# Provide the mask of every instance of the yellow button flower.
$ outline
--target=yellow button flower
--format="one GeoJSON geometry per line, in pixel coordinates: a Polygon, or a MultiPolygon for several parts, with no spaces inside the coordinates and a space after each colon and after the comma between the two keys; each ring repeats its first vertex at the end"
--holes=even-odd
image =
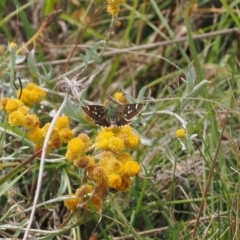
{"type": "Polygon", "coordinates": [[[69,124],[69,118],[66,116],[62,116],[58,117],[58,118],[55,125],[58,130],[59,128],[59,130],[63,128],[68,128],[69,124]]]}
{"type": "Polygon", "coordinates": [[[186,136],[186,131],[183,129],[178,129],[176,132],[176,137],[181,138],[187,137],[186,136]]]}
{"type": "Polygon", "coordinates": [[[14,49],[14,47],[15,49],[17,45],[15,44],[17,43],[12,42],[8,44],[8,48],[10,51],[14,49]]]}
{"type": "Polygon", "coordinates": [[[15,99],[8,99],[7,103],[6,104],[6,111],[8,114],[14,111],[17,111],[21,106],[22,108],[23,104],[19,99],[13,98],[15,99]]]}
{"type": "Polygon", "coordinates": [[[117,15],[119,11],[120,7],[120,4],[125,2],[125,0],[107,0],[107,12],[111,15],[117,15]]]}
{"type": "MultiPolygon", "coordinates": [[[[70,210],[74,210],[76,209],[79,202],[79,198],[75,197],[77,198],[69,199],[64,200],[64,204],[67,209],[70,210]]],[[[72,196],[76,196],[73,194],[69,195],[72,196]]]]}
{"type": "Polygon", "coordinates": [[[29,114],[29,108],[25,106],[23,106],[19,108],[18,111],[25,115],[29,114]]]}
{"type": "Polygon", "coordinates": [[[133,161],[133,159],[131,155],[127,152],[124,152],[116,155],[117,160],[121,162],[122,163],[124,163],[128,161],[133,161]]]}
{"type": "Polygon", "coordinates": [[[121,138],[116,137],[112,137],[109,139],[109,143],[108,146],[110,151],[118,153],[119,152],[120,152],[124,151],[125,147],[124,142],[121,138]]]}
{"type": "Polygon", "coordinates": [[[34,114],[27,114],[25,118],[25,121],[23,125],[27,130],[31,130],[39,126],[39,121],[38,117],[34,114]]]}
{"type": "Polygon", "coordinates": [[[38,127],[33,129],[28,133],[28,135],[29,139],[36,144],[39,145],[43,144],[45,138],[43,132],[44,131],[40,128],[38,127]]]}
{"type": "Polygon", "coordinates": [[[121,162],[117,160],[115,156],[109,151],[110,152],[103,152],[105,153],[101,155],[99,159],[99,165],[103,167],[108,175],[114,173],[120,174],[123,173],[123,164],[121,162]]]}
{"type": "MultiPolygon", "coordinates": [[[[46,93],[39,87],[33,83],[28,83],[25,88],[22,89],[22,92],[20,100],[25,104],[30,107],[34,105],[33,104],[41,101],[46,95],[46,93]]],[[[19,90],[18,89],[17,95],[20,96],[21,91],[19,90]]]]}
{"type": "Polygon", "coordinates": [[[73,138],[73,139],[69,141],[67,148],[66,157],[69,161],[73,161],[79,158],[87,149],[85,149],[85,145],[81,139],[77,138],[73,138]]]}
{"type": "Polygon", "coordinates": [[[60,139],[62,143],[67,143],[72,139],[74,135],[71,129],[67,128],[62,128],[62,129],[58,131],[58,134],[60,139]]]}
{"type": "Polygon", "coordinates": [[[85,151],[90,147],[91,141],[88,135],[84,133],[82,133],[78,135],[78,138],[81,139],[84,144],[84,148],[87,149],[85,151]]]}
{"type": "Polygon", "coordinates": [[[113,98],[120,102],[124,104],[127,104],[128,103],[125,97],[124,98],[124,94],[121,92],[115,92],[113,96],[113,98]]]}
{"type": "Polygon", "coordinates": [[[11,126],[15,126],[19,127],[24,125],[26,117],[25,119],[25,117],[22,113],[18,111],[13,111],[15,112],[11,112],[8,117],[8,121],[11,126]]]}
{"type": "Polygon", "coordinates": [[[106,169],[111,162],[116,161],[116,159],[112,152],[108,151],[104,151],[101,155],[99,159],[99,165],[100,165],[106,169]]]}
{"type": "Polygon", "coordinates": [[[128,125],[127,125],[125,126],[124,126],[119,129],[120,133],[129,134],[133,133],[132,132],[132,127],[128,125]]]}
{"type": "Polygon", "coordinates": [[[122,182],[122,181],[121,177],[117,174],[114,174],[114,173],[110,175],[108,179],[108,186],[111,188],[117,188],[121,186],[122,182]]]}
{"type": "Polygon", "coordinates": [[[137,162],[133,161],[128,161],[124,164],[125,174],[129,176],[133,176],[137,175],[140,171],[140,166],[137,162]]]}
{"type": "Polygon", "coordinates": [[[126,145],[128,146],[126,147],[130,147],[129,148],[134,150],[137,149],[138,145],[139,147],[140,141],[140,140],[138,136],[133,134],[132,135],[128,137],[128,140],[126,145]]]}
{"type": "Polygon", "coordinates": [[[95,145],[96,149],[108,150],[109,146],[109,139],[114,136],[114,133],[108,130],[104,129],[100,132],[99,132],[95,139],[95,145]]]}

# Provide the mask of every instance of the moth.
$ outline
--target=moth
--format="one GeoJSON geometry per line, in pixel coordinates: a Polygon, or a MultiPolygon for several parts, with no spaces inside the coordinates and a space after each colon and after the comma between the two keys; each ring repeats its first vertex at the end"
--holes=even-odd
{"type": "Polygon", "coordinates": [[[98,125],[103,127],[118,126],[123,126],[131,124],[132,121],[139,115],[142,110],[144,106],[144,104],[137,103],[135,104],[122,104],[112,99],[109,95],[109,101],[107,105],[108,106],[96,105],[92,105],[82,106],[82,109],[86,114],[88,116],[98,125]]]}

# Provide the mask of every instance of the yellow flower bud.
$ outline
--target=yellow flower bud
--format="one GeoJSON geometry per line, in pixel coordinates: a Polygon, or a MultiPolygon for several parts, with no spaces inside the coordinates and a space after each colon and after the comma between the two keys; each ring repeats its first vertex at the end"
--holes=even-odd
{"type": "Polygon", "coordinates": [[[124,165],[125,174],[132,177],[133,176],[137,175],[140,171],[140,166],[137,162],[133,161],[127,161],[124,165]]]}
{"type": "Polygon", "coordinates": [[[111,188],[116,188],[121,186],[122,182],[122,180],[120,176],[118,175],[120,174],[116,174],[114,173],[110,175],[109,174],[108,181],[108,186],[111,188]]]}
{"type": "Polygon", "coordinates": [[[7,103],[6,104],[6,111],[8,114],[14,111],[17,111],[21,106],[22,108],[23,104],[19,99],[13,98],[15,99],[8,99],[7,103]]]}
{"type": "MultiPolygon", "coordinates": [[[[76,198],[70,199],[68,199],[64,200],[64,206],[69,210],[74,210],[76,209],[79,202],[79,198],[77,196],[76,198]]],[[[69,195],[72,196],[76,196],[73,194],[69,195]]]]}
{"type": "Polygon", "coordinates": [[[109,140],[109,150],[113,152],[120,152],[124,151],[125,147],[124,142],[121,138],[115,137],[111,137],[109,140]]]}
{"type": "Polygon", "coordinates": [[[176,132],[176,137],[181,138],[187,137],[186,136],[186,131],[183,129],[178,129],[176,132]]]}

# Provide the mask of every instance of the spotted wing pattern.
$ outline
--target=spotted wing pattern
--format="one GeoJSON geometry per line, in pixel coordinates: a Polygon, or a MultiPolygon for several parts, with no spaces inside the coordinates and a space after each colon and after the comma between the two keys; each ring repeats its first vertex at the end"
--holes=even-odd
{"type": "Polygon", "coordinates": [[[96,124],[103,127],[110,127],[110,123],[107,121],[106,116],[105,107],[100,105],[89,105],[85,106],[82,106],[82,108],[86,115],[90,117],[95,123],[96,124]]]}
{"type": "MultiPolygon", "coordinates": [[[[129,124],[139,115],[142,110],[145,104],[141,104],[137,103],[138,104],[129,104],[119,105],[115,108],[110,111],[108,107],[109,106],[105,107],[100,105],[92,105],[82,106],[83,111],[98,125],[104,127],[108,127],[116,125],[117,126],[124,126],[129,124]],[[111,113],[114,112],[114,114],[111,113]]],[[[112,109],[113,105],[111,105],[112,109]]]]}

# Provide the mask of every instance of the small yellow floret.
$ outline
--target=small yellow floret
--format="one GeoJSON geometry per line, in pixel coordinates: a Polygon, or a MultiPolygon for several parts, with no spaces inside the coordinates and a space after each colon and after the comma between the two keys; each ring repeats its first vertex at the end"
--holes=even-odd
{"type": "Polygon", "coordinates": [[[133,159],[131,155],[127,152],[122,152],[124,153],[121,153],[116,156],[117,160],[121,162],[122,163],[124,163],[128,161],[133,161],[133,159]]]}
{"type": "Polygon", "coordinates": [[[18,111],[13,111],[15,112],[11,112],[8,117],[8,121],[11,126],[15,126],[19,127],[24,125],[26,117],[20,112],[18,111]]]}
{"type": "Polygon", "coordinates": [[[55,125],[58,130],[62,129],[63,128],[68,128],[69,124],[69,118],[66,116],[62,116],[58,117],[58,118],[56,122],[56,125],[55,125]]]}
{"type": "MultiPolygon", "coordinates": [[[[113,154],[112,153],[112,157],[111,155],[111,151],[108,158],[107,156],[103,157],[101,156],[99,159],[99,165],[103,167],[106,172],[107,175],[114,173],[119,174],[123,174],[125,170],[124,167],[124,166],[121,162],[117,160],[113,154]]],[[[106,151],[104,155],[107,155],[108,151],[107,153],[106,151]]]]}
{"type": "Polygon", "coordinates": [[[10,51],[14,49],[15,47],[16,49],[16,43],[12,42],[8,44],[8,48],[10,51]]]}
{"type": "MultiPolygon", "coordinates": [[[[30,107],[33,106],[34,103],[39,102],[46,96],[46,93],[39,87],[33,83],[28,83],[25,88],[22,89],[22,92],[20,100],[25,104],[30,107]]],[[[21,91],[19,90],[18,89],[17,95],[20,96],[21,91]]]]}
{"type": "Polygon", "coordinates": [[[104,151],[101,155],[99,159],[99,165],[103,166],[105,168],[110,164],[108,163],[115,161],[116,159],[116,158],[113,154],[112,152],[108,151],[104,151]]]}
{"type": "Polygon", "coordinates": [[[28,130],[31,130],[39,126],[39,121],[38,117],[34,114],[27,114],[26,117],[25,121],[23,126],[28,130]]]}
{"type": "Polygon", "coordinates": [[[109,147],[109,139],[113,136],[114,136],[113,132],[103,129],[101,132],[99,132],[95,139],[95,145],[96,149],[98,149],[107,150],[109,147]]]}
{"type": "Polygon", "coordinates": [[[178,129],[176,132],[176,137],[181,138],[187,137],[186,136],[186,131],[183,129],[178,129]]]}
{"type": "Polygon", "coordinates": [[[123,152],[125,149],[124,141],[121,138],[115,137],[114,136],[110,138],[109,141],[109,149],[110,151],[118,153],[119,152],[123,152]]]}
{"type": "Polygon", "coordinates": [[[74,135],[71,129],[67,128],[62,128],[58,133],[60,139],[62,143],[67,143],[72,139],[74,135]]]}
{"type": "Polygon", "coordinates": [[[73,138],[73,139],[69,141],[67,148],[66,158],[70,161],[73,161],[79,158],[87,149],[85,149],[85,145],[81,139],[77,138],[73,138]]]}
{"type": "Polygon", "coordinates": [[[82,141],[84,144],[84,146],[86,150],[90,147],[91,141],[88,135],[84,133],[82,133],[77,136],[77,137],[82,140],[82,141]]]}
{"type": "Polygon", "coordinates": [[[119,11],[120,7],[120,4],[125,2],[125,0],[107,0],[107,12],[111,15],[117,15],[119,11]]]}
{"type": "Polygon", "coordinates": [[[6,106],[6,110],[8,114],[14,111],[17,111],[21,106],[22,108],[23,104],[20,100],[15,98],[16,99],[9,99],[7,102],[6,106]]]}
{"type": "MultiPolygon", "coordinates": [[[[53,128],[52,133],[51,131],[51,136],[48,143],[49,145],[49,147],[57,149],[61,147],[61,142],[60,137],[56,128],[53,128]]],[[[46,136],[50,126],[50,123],[46,123],[42,128],[42,131],[45,138],[46,136]]]]}
{"type": "Polygon", "coordinates": [[[18,111],[25,115],[29,114],[29,108],[25,106],[23,106],[19,108],[18,111]]]}
{"type": "Polygon", "coordinates": [[[118,175],[120,174],[113,174],[115,173],[111,174],[108,178],[108,186],[111,188],[117,188],[121,186],[122,182],[122,180],[120,176],[118,175]]]}
{"type": "Polygon", "coordinates": [[[39,127],[32,129],[28,134],[29,139],[40,147],[43,143],[45,138],[43,132],[44,131],[40,128],[39,127]]]}
{"type": "Polygon", "coordinates": [[[130,134],[132,133],[132,127],[128,125],[121,127],[120,130],[121,133],[130,134]]]}
{"type": "Polygon", "coordinates": [[[113,15],[117,15],[120,9],[120,8],[119,4],[113,3],[108,3],[107,7],[107,11],[109,14],[115,16],[113,15]]]}
{"type": "Polygon", "coordinates": [[[140,171],[140,166],[137,162],[133,161],[128,161],[124,164],[125,174],[129,176],[133,176],[137,175],[140,171]]]}
{"type": "Polygon", "coordinates": [[[113,98],[120,102],[124,104],[127,104],[128,103],[125,97],[124,98],[124,94],[121,92],[115,92],[113,96],[113,98]]]}
{"type": "Polygon", "coordinates": [[[140,140],[138,136],[133,134],[130,136],[129,136],[127,144],[126,143],[127,147],[129,147],[131,149],[135,149],[139,146],[140,142],[140,140]]]}
{"type": "MultiPolygon", "coordinates": [[[[79,202],[79,198],[75,197],[77,198],[72,199],[68,199],[64,200],[64,204],[65,206],[68,210],[72,210],[76,209],[79,202]]],[[[76,196],[73,194],[69,195],[72,196],[76,196]]]]}
{"type": "Polygon", "coordinates": [[[28,85],[25,86],[25,89],[32,90],[40,88],[35,84],[30,82],[26,84],[28,85]]]}

